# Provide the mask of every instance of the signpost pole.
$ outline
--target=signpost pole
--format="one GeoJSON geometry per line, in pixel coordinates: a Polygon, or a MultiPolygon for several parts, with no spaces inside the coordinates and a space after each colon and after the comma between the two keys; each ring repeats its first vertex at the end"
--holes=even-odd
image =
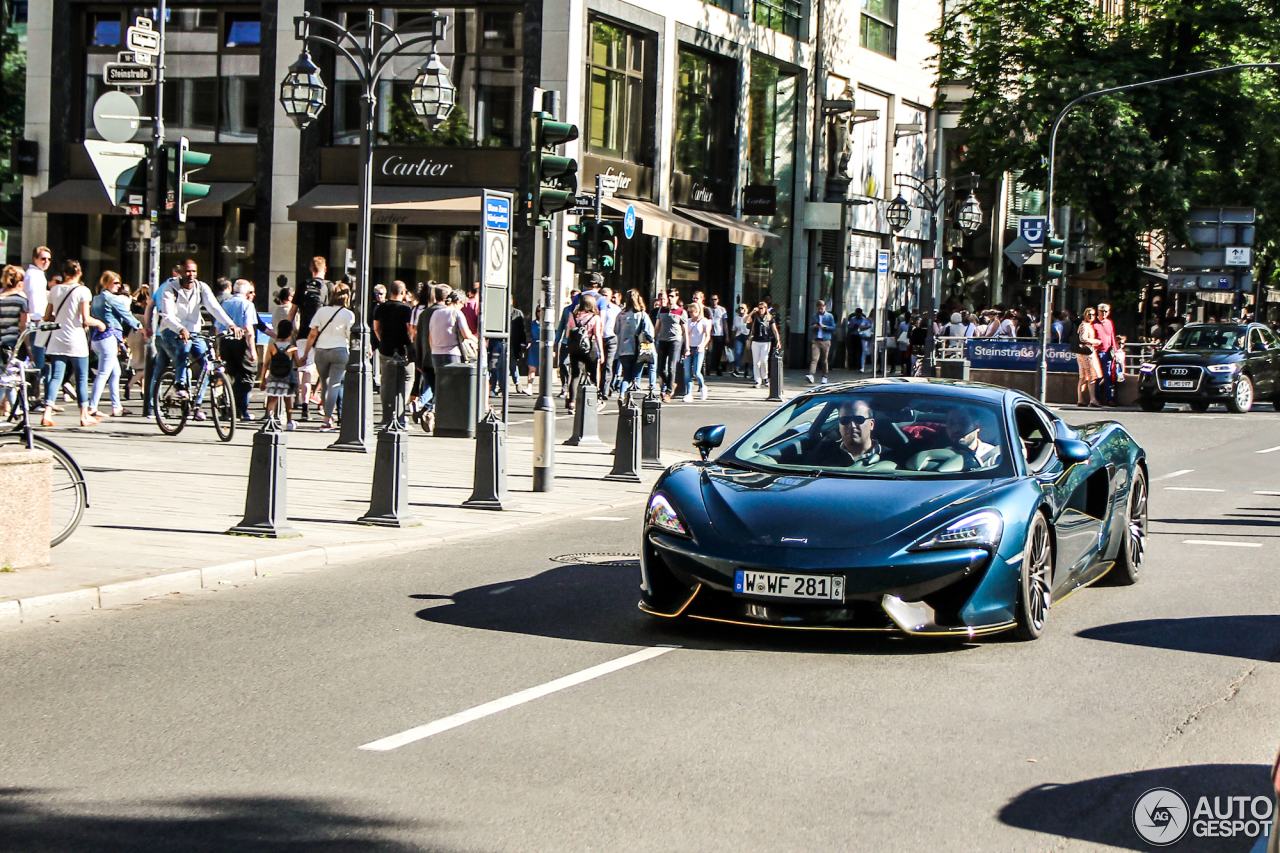
{"type": "Polygon", "coordinates": [[[149,232],[149,268],[148,279],[150,292],[154,299],[160,283],[160,258],[162,241],[159,225],[159,213],[162,200],[162,159],[164,155],[164,125],[163,118],[167,0],[158,0],[158,20],[155,26],[158,35],[159,53],[155,60],[157,68],[157,80],[155,86],[155,114],[153,118],[153,138],[152,155],[148,170],[147,197],[149,232]]]}

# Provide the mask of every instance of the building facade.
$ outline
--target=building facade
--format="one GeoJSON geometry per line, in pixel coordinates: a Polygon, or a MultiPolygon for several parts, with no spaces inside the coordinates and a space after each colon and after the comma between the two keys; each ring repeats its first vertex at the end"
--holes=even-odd
{"type": "MultiPolygon", "coordinates": [[[[620,239],[618,265],[606,274],[607,285],[651,297],[662,288],[718,294],[725,303],[772,300],[784,317],[793,351],[803,344],[811,302],[822,295],[841,307],[870,306],[875,250],[890,242],[883,206],[896,195],[895,172],[925,173],[929,169],[932,84],[926,33],[936,25],[938,6],[900,7],[892,0],[719,0],[484,2],[444,7],[411,2],[355,3],[284,0],[172,3],[169,17],[164,112],[167,139],[183,135],[213,159],[195,178],[214,190],[190,208],[188,223],[162,226],[162,271],[190,256],[200,262],[202,277],[247,277],[259,283],[260,299],[279,281],[296,284],[313,254],[328,258],[332,278],[355,269],[359,94],[346,63],[318,44],[311,51],[330,89],[322,117],[300,132],[278,104],[278,84],[301,51],[292,20],[306,10],[360,30],[369,7],[390,27],[432,8],[449,18],[439,53],[458,89],[457,107],[444,126],[427,132],[408,107],[408,88],[429,47],[394,62],[379,90],[374,161],[372,282],[438,280],[462,288],[476,279],[481,188],[526,191],[525,155],[535,88],[560,91],[561,118],[581,128],[565,153],[578,160],[580,190],[592,191],[596,174],[618,175],[618,191],[604,209],[619,224],[629,206],[637,216],[634,236],[620,239]],[[826,196],[831,134],[840,132],[822,102],[848,95],[863,119],[846,123],[840,154],[852,195],[874,203],[849,209],[846,265],[837,276],[816,261],[825,225],[807,210],[826,196]]],[[[146,249],[137,218],[109,203],[83,145],[98,136],[90,113],[104,87],[101,69],[123,49],[123,32],[143,10],[123,3],[52,0],[30,7],[26,139],[38,143],[38,172],[25,179],[23,251],[48,243],[59,258],[78,257],[91,280],[110,267],[134,284],[145,280],[146,249]]],[[[888,300],[918,298],[919,257],[928,219],[918,217],[895,243],[895,281],[888,300]]],[[[516,300],[526,308],[532,299],[540,242],[527,226],[518,234],[516,300]]],[[[551,261],[566,289],[573,276],[563,248],[551,261]]],[[[143,117],[155,106],[146,89],[136,100],[143,117]]]]}

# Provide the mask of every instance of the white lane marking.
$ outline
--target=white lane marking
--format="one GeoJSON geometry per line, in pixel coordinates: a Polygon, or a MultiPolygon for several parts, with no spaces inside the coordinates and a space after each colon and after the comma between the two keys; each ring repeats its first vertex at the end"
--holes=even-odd
{"type": "Polygon", "coordinates": [[[1280,497],[1280,491],[1256,491],[1252,493],[1260,496],[1275,496],[1280,497]]]}
{"type": "Polygon", "coordinates": [[[1171,479],[1193,472],[1195,469],[1181,469],[1159,477],[1155,478],[1156,481],[1171,479]]]}
{"type": "Polygon", "coordinates": [[[1222,489],[1190,487],[1164,487],[1165,490],[1195,492],[1205,492],[1220,493],[1225,491],[1222,489]]]}
{"type": "Polygon", "coordinates": [[[619,658],[475,707],[470,709],[406,731],[359,746],[359,750],[376,751],[389,751],[516,706],[580,684],[673,651],[676,647],[666,646],[647,648],[619,658]]]}
{"type": "Polygon", "coordinates": [[[1248,543],[1213,540],[1187,539],[1189,540],[1183,540],[1183,544],[1235,547],[1247,547],[1256,548],[1261,547],[1261,543],[1248,543]]]}
{"type": "Polygon", "coordinates": [[[1256,451],[1255,452],[1259,454],[1266,454],[1278,451],[1280,451],[1280,445],[1279,445],[1256,451]]]}
{"type": "Polygon", "coordinates": [[[596,516],[585,517],[584,520],[597,521],[610,521],[608,522],[627,521],[626,517],[596,516]]]}

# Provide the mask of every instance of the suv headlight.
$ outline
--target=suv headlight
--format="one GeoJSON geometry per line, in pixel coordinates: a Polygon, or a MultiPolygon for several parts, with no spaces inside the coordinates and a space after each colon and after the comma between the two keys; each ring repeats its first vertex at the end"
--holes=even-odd
{"type": "Polygon", "coordinates": [[[909,551],[954,548],[981,548],[993,550],[998,546],[1003,530],[1003,518],[997,510],[982,510],[970,514],[939,528],[910,547],[909,551]]]}
{"type": "Polygon", "coordinates": [[[1222,374],[1230,374],[1235,372],[1239,369],[1239,365],[1233,362],[1231,363],[1208,365],[1207,370],[1213,373],[1222,374]]]}
{"type": "Polygon", "coordinates": [[[667,498],[660,494],[655,494],[651,499],[646,515],[646,524],[682,536],[689,536],[688,531],[675,509],[667,498]]]}

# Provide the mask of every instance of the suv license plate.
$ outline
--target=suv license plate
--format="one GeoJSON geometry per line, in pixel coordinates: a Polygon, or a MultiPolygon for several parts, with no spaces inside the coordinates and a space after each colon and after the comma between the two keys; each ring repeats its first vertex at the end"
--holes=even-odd
{"type": "Polygon", "coordinates": [[[1188,380],[1168,380],[1163,383],[1163,387],[1167,389],[1189,389],[1195,387],[1195,382],[1188,380]]]}
{"type": "Polygon", "coordinates": [[[735,574],[734,593],[794,599],[844,601],[843,576],[834,576],[791,574],[738,570],[735,574]]]}

